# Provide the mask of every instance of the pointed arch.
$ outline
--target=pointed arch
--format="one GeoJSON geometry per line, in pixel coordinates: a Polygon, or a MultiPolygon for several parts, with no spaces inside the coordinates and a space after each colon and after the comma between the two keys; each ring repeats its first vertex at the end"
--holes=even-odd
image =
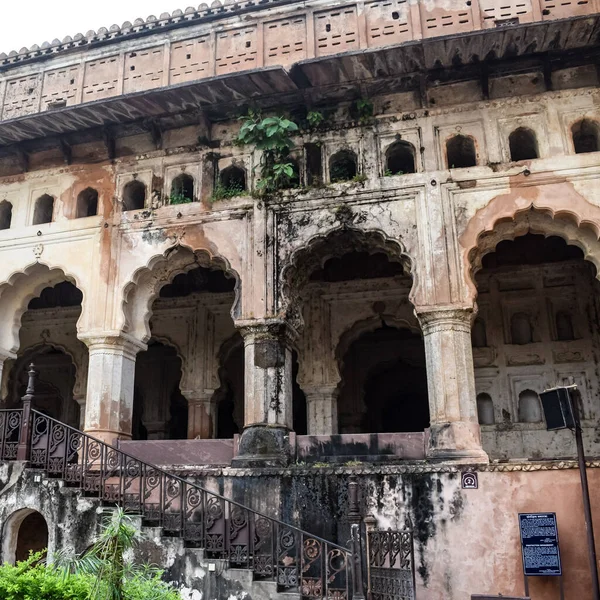
{"type": "MultiPolygon", "coordinates": [[[[295,304],[299,291],[305,286],[313,272],[324,265],[328,259],[341,256],[350,251],[359,251],[371,254],[382,252],[391,258],[395,259],[401,263],[406,275],[412,276],[412,260],[401,242],[384,235],[380,230],[363,230],[351,227],[337,227],[316,235],[307,240],[303,245],[292,252],[281,272],[280,280],[282,309],[291,311],[290,315],[297,325],[302,325],[301,317],[295,304]]],[[[414,279],[410,295],[414,294],[415,284],[414,279]]]]}
{"type": "Polygon", "coordinates": [[[600,208],[591,204],[575,190],[572,184],[566,182],[541,186],[519,187],[507,194],[497,196],[471,217],[459,239],[466,283],[469,293],[468,301],[474,299],[477,294],[473,276],[481,269],[483,256],[493,251],[499,242],[505,240],[513,240],[517,237],[530,233],[562,237],[568,244],[581,248],[585,259],[593,263],[600,275],[600,208]]]}
{"type": "Polygon", "coordinates": [[[179,244],[168,248],[162,253],[151,257],[146,264],[135,271],[130,280],[123,286],[122,315],[121,329],[144,343],[150,339],[151,334],[149,324],[152,313],[152,305],[163,287],[169,284],[177,275],[184,274],[196,268],[201,267],[212,270],[222,270],[226,277],[234,278],[235,282],[234,292],[235,296],[232,308],[232,318],[236,318],[240,306],[241,292],[241,280],[239,275],[231,266],[227,259],[206,249],[193,250],[187,246],[179,244]]]}
{"type": "MultiPolygon", "coordinates": [[[[76,276],[60,267],[52,267],[40,262],[36,262],[18,271],[13,272],[6,281],[0,284],[0,312],[3,316],[4,325],[0,330],[0,348],[15,357],[20,346],[19,333],[22,317],[28,308],[29,302],[40,294],[44,288],[54,286],[64,281],[68,281],[74,284],[82,294],[82,316],[85,310],[86,295],[76,276]]],[[[77,323],[83,322],[81,314],[77,323]]]]}

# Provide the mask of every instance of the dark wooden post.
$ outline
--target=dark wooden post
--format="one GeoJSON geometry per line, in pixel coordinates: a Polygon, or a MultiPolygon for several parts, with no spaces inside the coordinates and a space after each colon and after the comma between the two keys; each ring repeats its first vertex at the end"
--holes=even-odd
{"type": "Polygon", "coordinates": [[[28,385],[26,390],[26,394],[22,397],[23,407],[21,427],[19,442],[17,450],[17,460],[23,461],[27,461],[29,458],[31,431],[31,413],[32,403],[34,399],[35,391],[35,380],[37,376],[33,363],[29,365],[28,378],[28,385]]]}

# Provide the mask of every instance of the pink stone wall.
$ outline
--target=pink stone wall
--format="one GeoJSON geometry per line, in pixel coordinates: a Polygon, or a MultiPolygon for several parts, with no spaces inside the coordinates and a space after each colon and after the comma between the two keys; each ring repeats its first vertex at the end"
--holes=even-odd
{"type": "MultiPolygon", "coordinates": [[[[524,596],[518,521],[518,512],[555,512],[557,517],[564,577],[566,599],[592,600],[590,573],[588,561],[579,473],[577,469],[530,472],[480,472],[478,490],[455,490],[449,504],[448,515],[436,514],[436,535],[428,541],[426,554],[430,577],[430,584],[424,588],[422,578],[417,597],[424,600],[467,600],[473,593],[524,596]]],[[[531,598],[535,600],[559,600],[558,578],[539,577],[529,579],[531,598]]],[[[589,469],[588,473],[597,540],[600,535],[600,469],[589,469]]],[[[456,488],[460,487],[460,481],[455,481],[456,488]]],[[[416,557],[418,569],[419,560],[417,551],[416,557]]],[[[446,494],[451,485],[446,484],[446,494]]]]}

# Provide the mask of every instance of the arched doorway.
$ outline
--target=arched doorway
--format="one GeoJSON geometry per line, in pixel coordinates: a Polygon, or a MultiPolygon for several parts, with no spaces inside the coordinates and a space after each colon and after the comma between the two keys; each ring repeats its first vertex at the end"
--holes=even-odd
{"type": "Polygon", "coordinates": [[[17,359],[8,367],[7,392],[3,400],[6,406],[19,406],[26,389],[29,365],[33,363],[38,374],[35,393],[34,408],[73,427],[80,427],[81,405],[85,400],[85,388],[87,347],[78,340],[76,324],[81,313],[82,292],[74,285],[66,280],[55,285],[43,288],[37,296],[30,300],[22,317],[19,332],[20,348],[17,359]]]}
{"type": "Polygon", "coordinates": [[[384,322],[381,327],[363,335],[353,342],[343,358],[342,379],[339,388],[338,408],[340,433],[366,433],[417,432],[422,431],[429,426],[429,414],[424,343],[420,335],[404,328],[391,327],[384,322]]]}
{"type": "Polygon", "coordinates": [[[409,272],[409,263],[400,246],[393,242],[386,242],[378,233],[368,233],[345,229],[318,240],[298,256],[294,268],[287,272],[288,294],[294,297],[293,309],[299,312],[304,325],[298,345],[299,368],[298,379],[308,407],[307,429],[309,434],[324,435],[343,433],[402,431],[422,431],[428,424],[427,392],[424,353],[419,326],[407,297],[413,284],[409,272]],[[400,374],[399,381],[410,379],[414,383],[411,394],[401,393],[394,379],[400,374]],[[419,418],[406,415],[417,404],[423,412],[419,418]],[[396,418],[398,405],[407,406],[404,420],[396,418]]]}
{"type": "MultiPolygon", "coordinates": [[[[486,398],[485,419],[479,411],[484,448],[492,458],[510,458],[514,457],[547,458],[572,456],[575,450],[569,440],[545,429],[539,398],[540,391],[558,385],[576,383],[583,397],[584,424],[598,418],[600,407],[596,399],[600,393],[594,358],[600,351],[600,334],[598,323],[600,288],[594,265],[585,260],[582,250],[560,237],[562,223],[534,209],[497,228],[494,239],[486,241],[488,252],[479,257],[481,267],[474,276],[478,294],[477,343],[472,346],[478,399],[486,398]]],[[[589,451],[595,454],[600,448],[590,435],[588,441],[589,451]]]]}
{"type": "Polygon", "coordinates": [[[16,511],[7,520],[3,528],[2,545],[2,560],[11,564],[21,561],[26,560],[31,552],[35,553],[47,549],[49,540],[48,526],[43,516],[35,510],[27,508],[16,511]]]}
{"type": "Polygon", "coordinates": [[[231,315],[236,298],[237,278],[221,261],[211,259],[206,252],[176,248],[155,262],[152,270],[143,271],[136,282],[126,292],[125,314],[132,334],[141,339],[149,339],[148,351],[137,354],[136,363],[134,414],[134,438],[165,439],[214,438],[217,430],[217,406],[214,396],[219,386],[219,348],[237,332],[231,315]]]}

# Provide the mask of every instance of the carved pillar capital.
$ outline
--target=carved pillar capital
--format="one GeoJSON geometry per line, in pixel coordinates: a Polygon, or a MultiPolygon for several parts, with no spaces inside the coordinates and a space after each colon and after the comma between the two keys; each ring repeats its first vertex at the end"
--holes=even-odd
{"type": "Polygon", "coordinates": [[[424,335],[442,331],[459,331],[470,334],[471,328],[471,323],[474,311],[472,306],[451,306],[429,307],[415,307],[415,313],[421,325],[422,329],[424,335]]]}
{"type": "Polygon", "coordinates": [[[248,338],[255,341],[268,340],[274,340],[286,343],[286,345],[292,345],[298,338],[298,332],[288,320],[276,318],[270,319],[255,319],[237,320],[235,323],[236,327],[244,339],[248,338]]]}
{"type": "Polygon", "coordinates": [[[115,332],[92,332],[94,333],[78,334],[79,339],[85,343],[91,353],[94,352],[117,353],[134,360],[138,352],[147,350],[147,345],[136,338],[128,334],[115,332]]]}

